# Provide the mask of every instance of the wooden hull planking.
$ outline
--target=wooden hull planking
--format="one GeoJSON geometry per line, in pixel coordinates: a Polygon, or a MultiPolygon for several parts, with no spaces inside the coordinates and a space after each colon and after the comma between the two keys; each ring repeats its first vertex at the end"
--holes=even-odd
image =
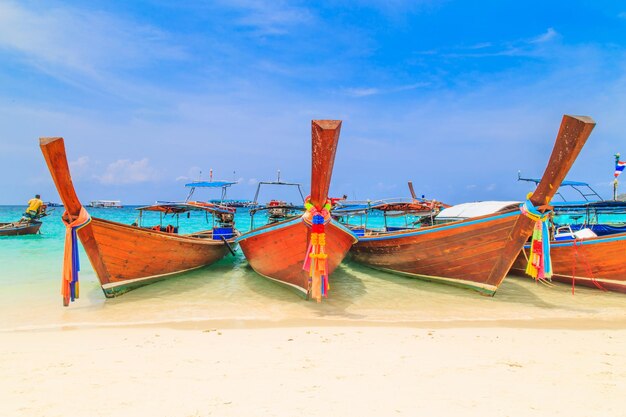
{"type": "MultiPolygon", "coordinates": [[[[223,241],[173,234],[131,226],[98,218],[93,218],[90,224],[78,230],[77,234],[100,281],[103,291],[107,297],[114,297],[130,290],[162,279],[170,275],[177,274],[212,264],[226,255],[229,249],[223,241]]],[[[62,138],[41,138],[40,145],[58,192],[68,215],[72,219],[78,215],[82,206],[76,194],[72,181],[62,138]]],[[[226,241],[233,245],[234,238],[226,241]]]]}
{"type": "MultiPolygon", "coordinates": [[[[532,231],[535,222],[517,210],[504,213],[498,213],[461,221],[409,231],[392,232],[376,236],[360,238],[351,252],[356,260],[369,266],[428,280],[470,288],[487,295],[494,295],[532,231]]],[[[590,117],[565,115],[562,121],[552,153],[541,181],[530,198],[533,205],[537,207],[548,204],[568,172],[594,127],[595,123],[590,117]]]]}
{"type": "Polygon", "coordinates": [[[349,252],[356,261],[372,267],[422,279],[470,288],[488,295],[495,294],[498,282],[488,282],[487,278],[505,246],[512,227],[521,214],[519,210],[495,216],[488,216],[454,223],[380,235],[371,237],[361,237],[349,252]]]}
{"type": "Polygon", "coordinates": [[[79,235],[94,269],[96,270],[106,296],[112,297],[171,275],[188,271],[212,264],[225,256],[229,251],[223,241],[216,241],[209,238],[200,239],[137,228],[93,217],[91,224],[79,231],[79,235]]]}
{"type": "MultiPolygon", "coordinates": [[[[309,242],[310,229],[301,218],[296,218],[257,229],[241,236],[238,240],[240,246],[250,265],[256,272],[265,277],[292,287],[305,294],[309,292],[309,273],[302,268],[309,242]]],[[[352,246],[356,241],[356,237],[347,229],[333,220],[326,224],[326,238],[329,274],[331,274],[342,261],[352,246]]]]}
{"type": "MultiPolygon", "coordinates": [[[[599,288],[597,284],[607,290],[626,293],[626,234],[618,234],[575,241],[565,241],[551,242],[550,254],[553,267],[553,275],[552,280],[565,283],[572,284],[573,276],[575,285],[581,285],[594,288],[599,288]]],[[[525,275],[529,248],[525,247],[524,252],[520,252],[512,268],[512,272],[521,275],[525,275]]]]}

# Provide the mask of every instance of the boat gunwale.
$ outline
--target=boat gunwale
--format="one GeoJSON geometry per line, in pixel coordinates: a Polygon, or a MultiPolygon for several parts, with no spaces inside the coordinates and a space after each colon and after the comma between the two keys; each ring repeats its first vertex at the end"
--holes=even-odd
{"type": "MultiPolygon", "coordinates": [[[[213,232],[209,229],[182,235],[169,233],[161,231],[130,225],[97,217],[92,217],[92,221],[94,220],[98,223],[103,223],[109,226],[122,228],[131,230],[135,232],[144,233],[148,235],[154,235],[167,238],[178,241],[186,241],[190,243],[198,243],[218,245],[223,245],[225,241],[206,238],[201,238],[190,236],[207,232],[213,232]]],[[[235,243],[238,236],[236,236],[225,240],[229,243],[235,243]]],[[[234,229],[235,235],[239,234],[238,230],[234,229]]]]}
{"type": "Polygon", "coordinates": [[[483,215],[483,216],[456,221],[443,224],[411,229],[388,232],[382,232],[376,235],[364,236],[359,237],[359,242],[363,242],[383,240],[415,236],[461,227],[471,226],[477,224],[522,214],[519,209],[511,209],[506,211],[497,213],[483,215]]]}
{"type": "MultiPolygon", "coordinates": [[[[238,243],[252,237],[257,236],[276,230],[296,225],[301,222],[307,225],[311,225],[301,216],[295,218],[286,220],[279,222],[265,225],[242,234],[234,240],[238,243]]],[[[353,238],[353,244],[358,243],[358,237],[350,230],[340,223],[333,219],[330,219],[326,224],[331,224],[339,229],[353,238]]]]}

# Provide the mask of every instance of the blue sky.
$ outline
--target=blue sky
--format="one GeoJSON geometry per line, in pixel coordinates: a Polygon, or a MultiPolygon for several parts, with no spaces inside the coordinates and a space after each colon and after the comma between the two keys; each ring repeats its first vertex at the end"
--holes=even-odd
{"type": "Polygon", "coordinates": [[[121,199],[125,203],[148,203],[158,199],[180,199],[185,196],[184,181],[213,169],[217,178],[240,180],[229,195],[235,198],[252,198],[257,181],[272,179],[280,168],[283,179],[307,183],[310,175],[310,121],[321,117],[344,120],[331,191],[354,199],[407,196],[406,181],[412,179],[418,193],[452,203],[493,199],[523,199],[529,186],[516,182],[517,170],[536,177],[543,172],[563,113],[591,115],[598,124],[568,179],[590,182],[604,197],[610,197],[614,152],[626,152],[626,5],[605,1],[317,1],[184,1],[147,0],[130,2],[92,1],[1,1],[0,8],[0,204],[22,203],[38,191],[47,200],[59,201],[37,145],[39,136],[65,136],[77,190],[81,199],[121,199]]]}

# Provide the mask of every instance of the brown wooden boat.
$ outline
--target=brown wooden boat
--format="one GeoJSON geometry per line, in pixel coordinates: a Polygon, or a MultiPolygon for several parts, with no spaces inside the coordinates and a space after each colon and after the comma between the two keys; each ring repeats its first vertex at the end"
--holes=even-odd
{"type": "MultiPolygon", "coordinates": [[[[105,297],[114,297],[137,287],[142,286],[171,275],[210,265],[225,256],[229,251],[229,244],[233,244],[237,233],[233,230],[230,236],[214,234],[214,229],[186,235],[178,235],[175,227],[162,228],[158,225],[154,228],[145,228],[138,225],[128,225],[93,217],[89,224],[77,231],[78,236],[100,281],[105,297]]],[[[64,216],[69,223],[77,218],[83,207],[76,194],[69,171],[63,138],[40,138],[40,146],[57,189],[66,211],[64,216]]],[[[205,205],[192,203],[177,203],[178,208],[154,206],[142,208],[148,210],[176,212],[197,210],[215,213],[215,205],[205,205]]]]}
{"type": "Polygon", "coordinates": [[[21,222],[5,223],[0,223],[0,236],[13,236],[28,235],[37,234],[43,222],[36,221],[21,222]]]}
{"type": "MultiPolygon", "coordinates": [[[[565,241],[552,241],[550,245],[550,257],[552,261],[553,281],[561,282],[619,292],[626,293],[626,248],[626,233],[610,235],[565,241]]],[[[526,245],[513,264],[511,271],[518,275],[524,275],[531,245],[526,245]]]]}
{"type": "MultiPolygon", "coordinates": [[[[520,207],[516,207],[505,211],[466,220],[412,230],[373,234],[359,238],[359,242],[352,248],[351,253],[356,261],[375,268],[423,279],[471,288],[487,295],[493,295],[506,275],[522,247],[532,232],[535,222],[521,213],[520,207]]],[[[548,204],[575,160],[595,125],[590,117],[565,115],[563,119],[554,148],[541,182],[530,198],[532,205],[540,208],[548,204]]]]}
{"type": "MultiPolygon", "coordinates": [[[[304,215],[260,227],[240,236],[237,240],[251,267],[262,276],[288,285],[300,291],[308,297],[320,299],[313,287],[309,273],[303,269],[304,263],[311,240],[311,218],[310,210],[304,215]]],[[[338,139],[342,121],[316,120],[312,122],[312,167],[310,203],[317,210],[321,211],[327,203],[328,194],[338,139]]],[[[356,241],[355,234],[328,216],[324,220],[327,260],[327,274],[331,274],[344,258],[350,248],[356,241]]]]}

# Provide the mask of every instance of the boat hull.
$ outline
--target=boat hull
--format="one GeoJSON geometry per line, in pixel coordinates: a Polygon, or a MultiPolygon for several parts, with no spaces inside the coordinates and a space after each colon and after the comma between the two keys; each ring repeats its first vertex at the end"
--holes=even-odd
{"type": "MultiPolygon", "coordinates": [[[[550,255],[553,267],[553,275],[552,280],[570,284],[574,281],[575,285],[581,285],[594,288],[603,288],[607,290],[626,293],[626,233],[613,235],[576,241],[559,241],[551,242],[550,255]]],[[[519,254],[512,268],[512,272],[518,275],[524,275],[527,263],[527,259],[530,248],[525,246],[524,251],[519,254]]]]}
{"type": "Polygon", "coordinates": [[[78,235],[97,274],[106,297],[114,297],[135,288],[146,285],[169,276],[209,265],[224,257],[228,252],[228,246],[222,241],[218,241],[207,238],[202,239],[139,228],[93,217],[91,223],[78,231],[78,235]]]}
{"type": "MultiPolygon", "coordinates": [[[[353,259],[368,266],[412,277],[473,289],[483,294],[493,295],[502,279],[491,275],[497,261],[507,263],[501,259],[503,251],[509,240],[510,233],[521,214],[519,210],[442,225],[362,237],[353,247],[350,252],[353,259]]],[[[516,252],[509,261],[513,262],[516,252]]]]}
{"type": "Polygon", "coordinates": [[[30,222],[29,224],[12,227],[3,227],[1,226],[15,225],[12,223],[0,223],[0,236],[11,236],[30,235],[38,233],[42,224],[41,222],[30,222]]]}
{"type": "MultiPolygon", "coordinates": [[[[272,280],[288,285],[308,297],[309,293],[309,273],[303,269],[303,265],[310,239],[310,228],[300,217],[260,228],[242,235],[237,241],[252,268],[259,274],[272,280]]],[[[332,219],[325,227],[326,239],[326,246],[329,274],[330,275],[342,261],[356,240],[354,234],[332,219]]]]}

